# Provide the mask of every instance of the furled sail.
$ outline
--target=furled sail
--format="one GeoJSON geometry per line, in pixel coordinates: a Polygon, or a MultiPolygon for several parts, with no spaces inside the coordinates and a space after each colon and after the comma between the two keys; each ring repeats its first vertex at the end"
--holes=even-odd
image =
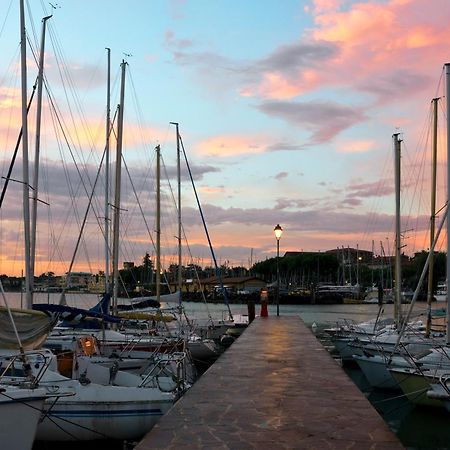
{"type": "MultiPolygon", "coordinates": [[[[24,309],[10,309],[18,333],[24,350],[32,350],[40,348],[57,321],[56,315],[49,315],[39,311],[24,309]]],[[[20,349],[7,307],[0,307],[0,348],[20,349]]]]}

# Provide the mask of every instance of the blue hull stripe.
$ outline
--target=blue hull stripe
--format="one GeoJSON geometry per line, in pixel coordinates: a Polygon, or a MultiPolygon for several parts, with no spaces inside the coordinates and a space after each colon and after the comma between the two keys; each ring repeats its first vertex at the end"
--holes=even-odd
{"type": "Polygon", "coordinates": [[[111,417],[134,417],[153,416],[157,416],[164,415],[160,409],[148,409],[146,410],[122,410],[118,411],[104,410],[92,411],[94,410],[75,410],[71,411],[61,410],[62,411],[54,410],[50,410],[45,414],[52,417],[104,417],[104,418],[111,417]]]}

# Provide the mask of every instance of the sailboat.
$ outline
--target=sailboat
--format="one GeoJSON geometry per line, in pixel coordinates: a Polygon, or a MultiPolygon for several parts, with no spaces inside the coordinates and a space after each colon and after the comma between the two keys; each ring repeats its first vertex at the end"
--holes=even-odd
{"type": "MultiPolygon", "coordinates": [[[[420,321],[410,322],[409,320],[413,305],[417,298],[432,255],[431,250],[420,278],[408,312],[404,317],[401,310],[401,278],[400,255],[401,246],[400,237],[400,142],[398,135],[394,135],[394,142],[396,150],[396,238],[395,293],[394,318],[395,326],[381,331],[375,336],[368,336],[363,342],[351,340],[346,343],[348,352],[352,353],[352,358],[359,366],[372,386],[385,389],[399,389],[398,380],[388,368],[393,367],[410,368],[418,364],[417,359],[425,354],[428,354],[437,342],[431,338],[425,339],[427,327],[420,321]]],[[[433,239],[431,247],[433,249],[442,227],[442,221],[437,234],[433,239]]]]}

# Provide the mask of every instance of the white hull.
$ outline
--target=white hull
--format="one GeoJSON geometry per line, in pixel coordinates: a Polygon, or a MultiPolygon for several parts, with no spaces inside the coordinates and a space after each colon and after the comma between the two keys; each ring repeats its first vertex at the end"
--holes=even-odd
{"type": "Polygon", "coordinates": [[[2,386],[5,390],[0,393],[0,436],[1,448],[7,450],[29,450],[32,448],[38,423],[44,403],[46,395],[42,389],[33,390],[29,389],[24,389],[2,386]]]}
{"type": "Polygon", "coordinates": [[[61,398],[54,404],[51,400],[45,404],[46,414],[42,422],[38,425],[36,439],[46,441],[89,440],[104,439],[135,440],[140,438],[152,428],[162,415],[166,413],[173,404],[174,398],[172,394],[166,394],[153,389],[109,386],[103,386],[95,384],[82,385],[75,381],[70,381],[62,384],[73,386],[77,392],[74,396],[61,398]]]}
{"type": "Polygon", "coordinates": [[[205,339],[206,340],[197,339],[199,340],[188,340],[187,346],[191,354],[194,361],[207,361],[211,359],[219,356],[219,351],[214,341],[205,339]]]}
{"type": "Polygon", "coordinates": [[[387,367],[386,360],[383,356],[377,355],[367,357],[369,356],[354,355],[354,359],[357,363],[372,387],[383,389],[399,389],[398,384],[389,371],[387,367]]]}

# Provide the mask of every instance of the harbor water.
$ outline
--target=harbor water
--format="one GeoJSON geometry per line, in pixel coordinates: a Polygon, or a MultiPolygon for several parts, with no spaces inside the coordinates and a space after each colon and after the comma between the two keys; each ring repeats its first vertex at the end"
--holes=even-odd
{"type": "MultiPolygon", "coordinates": [[[[371,389],[367,381],[360,370],[354,367],[343,367],[347,374],[361,390],[407,449],[450,449],[450,414],[445,410],[436,409],[414,406],[403,396],[398,393],[392,394],[388,392],[371,389]]],[[[283,305],[279,307],[280,315],[298,315],[312,330],[323,344],[332,352],[332,345],[321,330],[344,320],[355,322],[361,322],[376,317],[378,312],[378,304],[304,305],[283,305]]],[[[183,305],[188,316],[196,320],[203,320],[210,317],[216,320],[228,318],[228,307],[223,304],[185,302],[183,305]]],[[[91,294],[67,294],[66,299],[68,305],[83,308],[88,308],[92,306],[98,301],[98,296],[91,294]]],[[[59,294],[43,294],[36,295],[35,302],[55,303],[59,302],[59,294]]],[[[10,307],[21,307],[21,297],[19,293],[8,293],[7,298],[10,307]]],[[[238,316],[247,314],[247,306],[243,304],[231,304],[230,308],[233,315],[238,316]]],[[[414,316],[425,321],[426,304],[419,303],[414,306],[414,316]]],[[[383,317],[393,317],[393,305],[384,305],[383,317]]],[[[268,314],[272,316],[276,315],[276,305],[269,305],[268,314]]],[[[441,308],[445,304],[435,303],[432,308],[436,309],[441,308]]],[[[256,305],[256,315],[260,312],[259,305],[256,305]]],[[[405,310],[410,305],[404,305],[405,310]]]]}

